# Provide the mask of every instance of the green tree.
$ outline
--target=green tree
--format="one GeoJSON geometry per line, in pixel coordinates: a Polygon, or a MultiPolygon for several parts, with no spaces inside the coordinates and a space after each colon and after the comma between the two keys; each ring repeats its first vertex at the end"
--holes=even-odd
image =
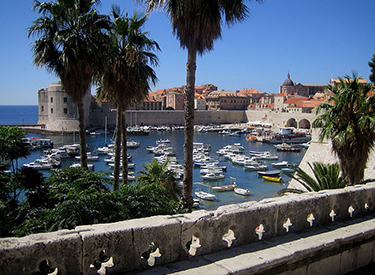
{"type": "Polygon", "coordinates": [[[213,49],[213,44],[216,39],[221,38],[222,28],[222,20],[226,23],[230,25],[245,19],[249,10],[242,0],[225,1],[221,0],[214,1],[210,0],[195,1],[185,0],[178,1],[174,0],[138,0],[141,2],[147,2],[149,10],[162,6],[170,17],[174,33],[180,41],[180,45],[183,49],[187,49],[188,53],[186,68],[187,72],[186,79],[184,106],[185,129],[184,152],[184,167],[183,190],[183,207],[191,212],[193,201],[192,193],[193,185],[193,149],[194,127],[194,104],[195,84],[196,62],[197,53],[202,54],[213,49]]]}
{"type": "Polygon", "coordinates": [[[343,177],[347,180],[349,185],[359,184],[364,179],[364,172],[370,151],[373,149],[375,141],[375,109],[374,111],[375,98],[372,93],[372,85],[368,84],[360,84],[358,76],[354,73],[352,77],[346,76],[343,78],[339,78],[340,82],[337,86],[328,86],[328,90],[331,94],[328,100],[317,107],[317,114],[321,113],[314,122],[312,126],[321,128],[319,136],[320,140],[327,139],[331,139],[333,152],[338,156],[339,162],[343,177]]]}
{"type": "Polygon", "coordinates": [[[369,64],[367,65],[369,65],[371,69],[371,73],[369,77],[370,81],[373,83],[375,83],[375,54],[374,54],[371,61],[367,63],[369,64]]]}
{"type": "Polygon", "coordinates": [[[167,169],[168,160],[161,164],[160,164],[154,159],[152,162],[144,165],[144,169],[139,172],[137,179],[138,184],[155,184],[159,185],[164,188],[168,191],[168,196],[173,199],[178,200],[180,196],[180,190],[177,185],[176,174],[171,170],[167,169]]]}
{"type": "Polygon", "coordinates": [[[18,158],[26,158],[29,154],[30,148],[28,144],[23,141],[23,139],[25,136],[25,132],[21,129],[17,127],[0,126],[0,161],[5,164],[3,165],[3,169],[10,163],[13,173],[15,173],[18,166],[18,158]]]}
{"type": "MultiPolygon", "coordinates": [[[[347,181],[342,177],[340,175],[340,168],[338,163],[331,164],[327,164],[319,162],[315,162],[311,163],[307,163],[313,173],[313,177],[299,167],[294,168],[295,172],[294,174],[289,173],[289,176],[299,182],[308,192],[312,192],[317,191],[328,189],[336,189],[343,188],[347,185],[347,181]]],[[[304,191],[297,189],[293,189],[287,188],[278,193],[278,195],[286,193],[303,193],[304,191]]]]}
{"type": "Polygon", "coordinates": [[[49,71],[54,73],[59,77],[66,92],[72,96],[73,102],[78,106],[79,122],[79,130],[81,157],[81,167],[87,167],[87,149],[85,117],[84,111],[83,100],[86,94],[90,92],[91,83],[94,75],[104,67],[103,60],[104,51],[102,46],[105,40],[104,30],[109,28],[107,16],[97,14],[96,6],[100,3],[99,0],[57,0],[49,2],[42,2],[35,0],[34,8],[41,16],[35,20],[29,30],[29,37],[34,35],[39,38],[33,43],[34,63],[38,66],[43,66],[49,71]]]}
{"type": "Polygon", "coordinates": [[[156,75],[151,66],[157,66],[158,60],[153,51],[159,49],[158,43],[148,37],[148,33],[141,31],[148,17],[136,13],[130,18],[122,15],[119,6],[112,6],[111,16],[112,24],[109,41],[110,41],[107,59],[109,65],[105,71],[100,81],[101,88],[104,92],[112,97],[116,103],[117,108],[115,151],[114,188],[116,191],[119,187],[120,159],[120,149],[122,143],[122,166],[124,183],[127,183],[127,172],[126,121],[125,112],[132,102],[137,102],[143,100],[148,94],[151,84],[155,84],[157,80],[156,75]]]}

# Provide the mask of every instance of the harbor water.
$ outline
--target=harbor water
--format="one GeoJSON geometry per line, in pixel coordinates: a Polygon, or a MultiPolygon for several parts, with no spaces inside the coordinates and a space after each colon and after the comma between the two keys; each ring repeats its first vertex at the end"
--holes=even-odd
{"type": "MultiPolygon", "coordinates": [[[[279,183],[270,182],[258,177],[256,172],[245,171],[243,166],[236,165],[229,161],[217,155],[216,151],[226,145],[240,143],[245,149],[244,154],[249,156],[249,151],[270,151],[278,156],[278,160],[268,161],[264,161],[272,171],[271,163],[279,162],[284,160],[297,165],[299,164],[305,152],[305,148],[298,152],[278,152],[272,144],[249,142],[245,139],[246,135],[236,136],[223,135],[216,132],[196,133],[193,141],[211,145],[211,156],[220,160],[220,165],[226,165],[225,179],[216,181],[206,181],[202,179],[199,168],[194,168],[194,181],[193,192],[198,189],[207,192],[215,194],[217,198],[213,201],[200,200],[200,208],[210,210],[222,205],[247,201],[258,201],[264,198],[272,197],[276,193],[282,189],[286,188],[290,178],[283,174],[281,174],[283,181],[279,183]],[[220,192],[212,190],[209,186],[218,186],[232,184],[234,180],[239,187],[249,189],[252,195],[248,196],[237,195],[232,191],[220,192]]],[[[129,135],[127,140],[131,139],[140,143],[140,147],[133,149],[128,149],[128,153],[132,156],[132,161],[135,165],[135,174],[142,169],[144,164],[149,163],[153,160],[154,155],[147,152],[146,147],[150,145],[155,146],[158,139],[169,139],[170,143],[167,145],[174,147],[179,164],[183,164],[183,154],[184,130],[175,130],[173,131],[153,131],[148,135],[129,135]]],[[[50,138],[56,148],[63,145],[78,143],[78,135],[66,134],[56,135],[46,135],[28,134],[29,137],[33,137],[50,138]]],[[[106,145],[105,135],[88,135],[89,151],[94,152],[98,147],[102,147],[106,145]]],[[[113,172],[113,170],[104,162],[104,158],[108,158],[108,155],[99,155],[99,161],[92,162],[96,171],[113,172]]],[[[39,157],[43,154],[43,150],[39,149],[32,152],[28,158],[19,160],[19,166],[32,161],[39,157]]],[[[73,158],[69,158],[62,161],[62,167],[67,167],[71,164],[79,161],[73,158]]],[[[109,134],[107,138],[107,143],[110,143],[111,136],[109,134]]],[[[43,172],[47,177],[49,172],[43,172]]]]}

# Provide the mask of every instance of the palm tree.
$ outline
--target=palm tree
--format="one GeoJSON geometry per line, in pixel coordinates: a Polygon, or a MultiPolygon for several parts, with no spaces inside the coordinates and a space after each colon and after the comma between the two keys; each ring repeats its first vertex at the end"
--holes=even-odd
{"type": "MultiPolygon", "coordinates": [[[[315,179],[299,167],[295,168],[295,174],[289,174],[292,178],[299,182],[308,192],[312,192],[317,191],[328,189],[336,189],[343,188],[347,185],[347,181],[342,177],[340,175],[340,168],[338,163],[331,164],[327,164],[320,162],[313,162],[312,164],[308,162],[308,165],[312,171],[315,179]]],[[[285,190],[289,191],[292,189],[287,189],[285,190]]]]}
{"type": "MultiPolygon", "coordinates": [[[[197,52],[201,55],[207,51],[212,50],[215,39],[221,38],[222,27],[221,20],[230,25],[245,19],[249,10],[242,0],[234,0],[230,1],[218,0],[203,0],[199,1],[183,0],[138,0],[141,2],[147,2],[149,10],[159,7],[163,7],[169,15],[173,26],[173,32],[180,41],[180,46],[188,51],[188,55],[186,67],[187,71],[186,80],[184,106],[185,131],[184,148],[184,163],[183,194],[183,207],[189,211],[192,211],[193,199],[192,195],[193,183],[193,149],[194,127],[194,104],[195,84],[196,62],[197,52]]],[[[262,0],[255,0],[259,2],[262,0]]]]}
{"type": "Polygon", "coordinates": [[[107,45],[109,49],[107,59],[109,65],[102,76],[101,82],[103,90],[113,97],[116,103],[117,107],[115,150],[114,188],[116,191],[119,187],[119,173],[121,145],[122,142],[122,162],[124,183],[127,183],[127,167],[126,126],[125,124],[126,120],[125,113],[132,102],[139,102],[145,98],[150,90],[150,85],[156,83],[157,79],[155,72],[150,65],[154,66],[158,65],[158,60],[156,56],[152,51],[160,49],[157,43],[148,37],[148,33],[141,30],[147,20],[147,17],[136,13],[130,18],[122,15],[119,6],[112,6],[111,16],[112,20],[112,29],[110,33],[110,43],[107,45]]]}
{"type": "Polygon", "coordinates": [[[167,169],[168,160],[161,164],[160,164],[154,159],[152,162],[144,165],[144,170],[140,171],[137,180],[139,184],[157,184],[164,188],[168,191],[169,197],[173,199],[178,200],[180,195],[180,191],[177,185],[176,181],[176,177],[175,173],[171,170],[167,169]]]}
{"type": "Polygon", "coordinates": [[[349,185],[359,184],[364,179],[364,172],[370,151],[374,148],[375,140],[375,112],[374,108],[375,100],[372,89],[372,85],[368,84],[360,84],[358,77],[354,72],[352,78],[348,76],[339,79],[340,83],[336,86],[328,86],[328,91],[332,94],[327,101],[318,106],[317,113],[324,111],[314,122],[312,126],[321,128],[319,136],[320,140],[328,138],[332,140],[332,150],[338,157],[343,177],[348,181],[349,185]]]}
{"type": "Polygon", "coordinates": [[[99,0],[58,0],[51,2],[40,2],[36,0],[33,8],[42,16],[35,20],[29,30],[29,37],[33,35],[38,36],[38,39],[33,43],[34,63],[38,66],[44,67],[49,71],[54,73],[59,77],[66,92],[72,96],[73,102],[78,106],[79,122],[79,130],[81,154],[81,167],[87,167],[86,129],[83,101],[84,96],[88,93],[94,74],[103,66],[102,47],[105,37],[103,33],[109,26],[109,22],[106,16],[98,14],[96,10],[99,0]]]}

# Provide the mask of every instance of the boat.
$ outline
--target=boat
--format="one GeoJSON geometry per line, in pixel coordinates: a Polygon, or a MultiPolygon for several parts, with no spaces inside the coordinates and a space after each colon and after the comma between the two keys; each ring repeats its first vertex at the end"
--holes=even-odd
{"type": "Polygon", "coordinates": [[[216,186],[212,187],[213,190],[221,192],[224,191],[233,191],[237,186],[237,184],[229,184],[231,185],[216,186]]]}
{"type": "Polygon", "coordinates": [[[274,145],[277,151],[292,152],[300,152],[302,148],[298,147],[285,143],[283,143],[281,144],[274,145]]]}
{"type": "Polygon", "coordinates": [[[311,135],[307,135],[306,133],[300,132],[294,132],[294,127],[280,127],[279,133],[276,134],[270,137],[265,138],[264,137],[263,142],[274,144],[291,143],[306,143],[310,141],[311,139],[311,135]]]}
{"type": "Polygon", "coordinates": [[[259,170],[258,175],[262,176],[266,176],[273,177],[280,175],[280,170],[272,170],[270,171],[260,171],[259,170]]]}
{"type": "Polygon", "coordinates": [[[155,142],[158,144],[163,143],[170,143],[170,140],[168,139],[159,139],[155,142]]]}
{"type": "Polygon", "coordinates": [[[284,168],[281,168],[281,171],[284,173],[293,173],[296,171],[294,169],[290,168],[286,168],[288,167],[284,168]]]}
{"type": "Polygon", "coordinates": [[[131,149],[138,148],[140,144],[139,142],[132,140],[128,140],[127,143],[127,148],[131,149]]]}
{"type": "Polygon", "coordinates": [[[217,180],[224,179],[225,177],[225,175],[221,173],[215,174],[217,173],[209,172],[211,173],[207,173],[203,175],[202,174],[202,178],[205,180],[217,180]]]}
{"type": "Polygon", "coordinates": [[[256,142],[257,141],[256,137],[250,134],[251,135],[248,135],[246,136],[246,140],[249,142],[256,142]]]}
{"type": "Polygon", "coordinates": [[[280,161],[282,162],[272,163],[271,165],[272,167],[277,168],[283,168],[290,167],[294,166],[294,165],[286,161],[280,161]]]}
{"type": "MultiPolygon", "coordinates": [[[[81,167],[81,164],[79,163],[72,163],[69,167],[73,168],[77,168],[81,167]]],[[[93,164],[87,164],[87,168],[93,170],[95,169],[93,164]]]]}
{"type": "Polygon", "coordinates": [[[262,178],[268,181],[277,182],[281,182],[282,180],[282,178],[280,177],[263,176],[262,177],[262,178]]]}
{"type": "Polygon", "coordinates": [[[191,207],[195,208],[199,208],[200,200],[196,198],[193,199],[194,203],[193,201],[193,206],[191,207]]]}
{"type": "Polygon", "coordinates": [[[250,194],[250,190],[248,189],[240,188],[236,187],[238,188],[234,188],[234,192],[239,195],[245,196],[249,196],[250,194]]]}
{"type": "Polygon", "coordinates": [[[212,194],[199,190],[198,189],[195,193],[196,196],[201,199],[206,200],[212,201],[217,197],[213,194],[212,194]]]}

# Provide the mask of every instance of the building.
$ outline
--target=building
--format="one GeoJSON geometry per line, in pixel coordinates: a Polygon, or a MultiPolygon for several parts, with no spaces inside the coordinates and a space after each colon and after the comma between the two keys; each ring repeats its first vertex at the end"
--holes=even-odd
{"type": "Polygon", "coordinates": [[[239,94],[235,92],[231,91],[214,91],[207,95],[206,98],[207,110],[246,110],[250,102],[250,98],[245,95],[239,94]]]}
{"type": "MultiPolygon", "coordinates": [[[[38,105],[39,111],[38,124],[45,125],[46,130],[57,131],[63,131],[67,129],[72,129],[79,130],[78,114],[78,110],[71,97],[71,96],[66,93],[60,81],[56,83],[51,83],[47,88],[38,90],[38,105]]],[[[89,109],[91,97],[90,89],[89,88],[83,99],[84,104],[85,120],[87,126],[89,119],[89,109]]]]}
{"type": "Polygon", "coordinates": [[[315,85],[308,85],[299,83],[295,84],[291,79],[288,71],[287,79],[280,85],[279,89],[279,93],[285,93],[292,94],[292,95],[296,94],[307,97],[311,96],[317,93],[321,93],[325,91],[327,85],[323,85],[319,84],[315,85]]]}

